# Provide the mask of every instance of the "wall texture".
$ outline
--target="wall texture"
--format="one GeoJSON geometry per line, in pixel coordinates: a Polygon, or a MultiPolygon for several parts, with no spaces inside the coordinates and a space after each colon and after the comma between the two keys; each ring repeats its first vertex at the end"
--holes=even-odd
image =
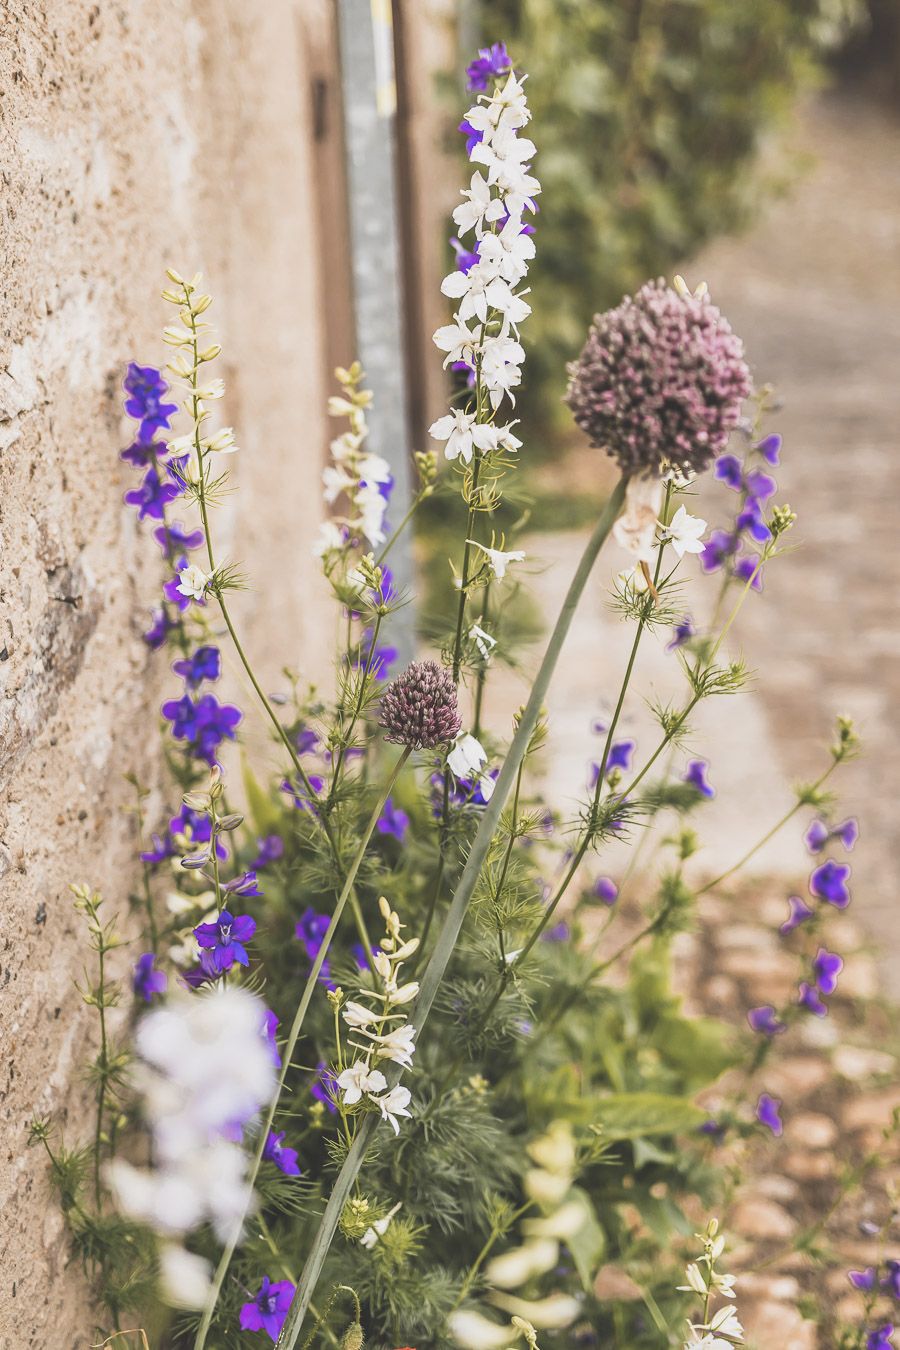
{"type": "Polygon", "coordinates": [[[133,472],[116,458],[128,435],[120,411],[119,381],[127,359],[159,362],[165,307],[157,297],[165,265],[204,270],[227,359],[226,419],[239,429],[240,516],[231,497],[217,518],[222,554],[245,565],[257,588],[234,605],[269,682],[285,662],[322,675],[322,599],[308,583],[309,544],[318,524],[328,371],[336,358],[350,360],[349,303],[343,276],[340,173],[322,167],[341,163],[330,5],[316,0],[0,0],[0,937],[0,1348],[77,1349],[94,1340],[91,1313],[47,1184],[44,1160],[24,1147],[31,1112],[50,1113],[75,1143],[85,1131],[88,1089],[79,1073],[96,1028],[73,988],[84,954],[83,933],[66,888],[70,880],[88,880],[122,911],[134,876],[135,837],[125,773],[157,782],[156,713],[166,681],[165,660],[149,656],[139,636],[161,579],[156,545],[120,502],[133,472]],[[264,630],[263,614],[278,611],[278,624],[264,630]]]}

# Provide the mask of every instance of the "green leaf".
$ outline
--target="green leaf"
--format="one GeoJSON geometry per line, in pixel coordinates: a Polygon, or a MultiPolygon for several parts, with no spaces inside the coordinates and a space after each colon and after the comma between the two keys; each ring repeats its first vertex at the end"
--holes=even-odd
{"type": "Polygon", "coordinates": [[[605,1233],[596,1216],[594,1208],[586,1192],[575,1186],[567,1198],[567,1202],[577,1200],[584,1213],[584,1222],[575,1235],[567,1238],[566,1243],[574,1261],[579,1277],[586,1292],[590,1292],[595,1274],[604,1257],[606,1249],[606,1238],[605,1233]]]}
{"type": "Polygon", "coordinates": [[[730,1030],[725,1024],[706,1018],[686,1018],[674,1011],[662,1015],[653,1030],[650,1043],[668,1065],[681,1071],[687,1087],[695,1089],[714,1080],[737,1060],[730,1030]]]}
{"type": "Polygon", "coordinates": [[[612,1139],[632,1139],[647,1135],[680,1133],[697,1128],[706,1117],[705,1113],[687,1098],[649,1092],[615,1093],[605,1098],[595,1099],[593,1112],[594,1124],[603,1130],[605,1136],[612,1139]]]}
{"type": "Polygon", "coordinates": [[[261,836],[270,833],[279,833],[283,820],[282,815],[253,775],[246,758],[242,756],[242,781],[247,800],[249,815],[255,829],[261,836]]]}

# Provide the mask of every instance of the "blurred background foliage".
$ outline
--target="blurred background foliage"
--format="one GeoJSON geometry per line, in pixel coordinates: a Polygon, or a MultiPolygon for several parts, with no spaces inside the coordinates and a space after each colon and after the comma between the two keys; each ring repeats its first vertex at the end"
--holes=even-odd
{"type": "Polygon", "coordinates": [[[554,426],[569,424],[560,402],[565,386],[565,365],[579,350],[593,315],[615,303],[649,277],[668,273],[712,238],[748,223],[764,196],[785,187],[799,167],[782,156],[759,162],[764,143],[785,123],[800,93],[822,80],[827,62],[877,26],[861,0],[566,0],[483,0],[468,7],[468,29],[477,42],[506,40],[517,66],[529,72],[528,90],[540,154],[536,169],[543,186],[537,225],[538,258],[531,277],[534,314],[525,327],[530,369],[520,408],[532,451],[554,426]]]}

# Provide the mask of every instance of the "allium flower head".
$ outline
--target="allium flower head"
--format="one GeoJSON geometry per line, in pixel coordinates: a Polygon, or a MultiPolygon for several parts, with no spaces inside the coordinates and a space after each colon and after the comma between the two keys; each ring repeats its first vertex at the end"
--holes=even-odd
{"type": "Polygon", "coordinates": [[[659,474],[666,462],[684,470],[701,471],[723,450],[739,419],[742,401],[751,393],[751,380],[740,340],[707,295],[681,295],[660,279],[643,286],[633,298],[627,296],[618,307],[596,317],[578,361],[569,366],[570,379],[566,400],[579,427],[629,474],[659,474]]]}
{"type": "Polygon", "coordinates": [[[386,740],[414,749],[431,748],[455,738],[461,729],[461,720],[457,703],[457,690],[450,674],[433,660],[413,661],[387,688],[381,700],[379,724],[386,730],[386,740]]]}

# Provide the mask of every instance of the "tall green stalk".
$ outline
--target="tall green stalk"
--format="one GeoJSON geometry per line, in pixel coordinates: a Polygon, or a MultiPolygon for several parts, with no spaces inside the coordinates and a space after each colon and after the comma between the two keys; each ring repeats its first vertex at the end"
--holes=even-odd
{"type": "MultiPolygon", "coordinates": [[[[571,583],[490,800],[485,809],[460,880],[423,977],[420,993],[410,1021],[418,1033],[423,1028],[457,943],[470,902],[505,806],[544,704],[545,697],[578,604],[597,557],[623,505],[627,480],[623,478],[616,486],[588,542],[571,583]]],[[[331,1193],[314,1239],[297,1292],[277,1342],[277,1350],[294,1350],[315,1288],[349,1194],[360,1171],[377,1118],[373,1113],[363,1118],[331,1193]]]]}

